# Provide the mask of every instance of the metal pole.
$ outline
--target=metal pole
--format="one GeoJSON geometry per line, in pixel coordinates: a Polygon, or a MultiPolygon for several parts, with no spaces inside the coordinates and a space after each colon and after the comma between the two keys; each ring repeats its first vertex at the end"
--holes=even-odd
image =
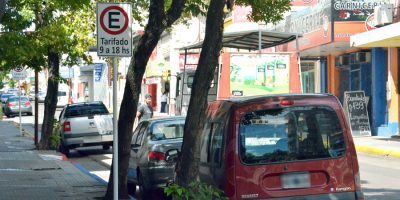
{"type": "Polygon", "coordinates": [[[38,91],[39,87],[38,80],[38,70],[35,70],[35,120],[34,141],[36,147],[38,144],[38,114],[39,116],[38,108],[39,104],[38,103],[38,91]]]}
{"type": "Polygon", "coordinates": [[[297,57],[298,69],[300,84],[300,93],[303,93],[303,86],[302,82],[301,69],[300,54],[299,49],[299,44],[298,40],[299,38],[297,33],[296,35],[296,47],[297,57]]]}
{"type": "Polygon", "coordinates": [[[114,200],[118,200],[119,195],[118,194],[118,188],[119,184],[118,177],[118,129],[118,122],[117,117],[118,119],[117,110],[117,88],[118,68],[115,61],[118,60],[114,57],[112,58],[113,76],[113,184],[113,189],[114,193],[113,194],[113,198],[114,200]]]}
{"type": "Polygon", "coordinates": [[[261,34],[261,30],[259,26],[259,41],[258,39],[259,45],[259,52],[261,55],[261,50],[262,46],[261,39],[262,35],[261,34]]]}
{"type": "Polygon", "coordinates": [[[183,108],[183,100],[184,90],[185,86],[184,88],[185,80],[186,67],[187,57],[187,49],[185,49],[184,65],[184,68],[182,78],[181,93],[180,111],[180,116],[182,116],[183,108]]]}
{"type": "Polygon", "coordinates": [[[21,93],[20,80],[18,81],[19,93],[19,125],[20,135],[22,135],[22,129],[21,114],[21,93]]]}

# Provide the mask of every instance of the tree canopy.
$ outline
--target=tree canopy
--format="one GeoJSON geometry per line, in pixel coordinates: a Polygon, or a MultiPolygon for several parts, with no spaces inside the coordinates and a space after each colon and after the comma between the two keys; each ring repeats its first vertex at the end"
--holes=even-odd
{"type": "Polygon", "coordinates": [[[94,44],[95,19],[93,11],[95,4],[88,0],[73,0],[69,1],[57,0],[9,0],[6,5],[6,9],[1,22],[0,49],[0,71],[8,71],[18,66],[28,67],[37,70],[47,68],[49,71],[47,90],[45,101],[44,119],[42,125],[42,136],[38,148],[43,149],[48,149],[50,145],[50,139],[53,129],[53,124],[57,101],[58,84],[61,79],[59,73],[59,69],[60,65],[68,66],[76,64],[82,61],[90,61],[90,57],[86,56],[89,46],[94,44]]]}
{"type": "Polygon", "coordinates": [[[0,69],[6,71],[20,65],[35,68],[47,67],[47,55],[49,48],[63,55],[67,55],[62,65],[72,65],[83,60],[90,61],[90,57],[85,56],[89,46],[95,44],[95,40],[93,32],[95,31],[95,19],[93,9],[95,4],[91,4],[89,0],[58,1],[28,0],[23,1],[15,0],[9,0],[7,4],[7,8],[3,18],[0,39],[0,44],[2,47],[0,50],[0,69]]]}

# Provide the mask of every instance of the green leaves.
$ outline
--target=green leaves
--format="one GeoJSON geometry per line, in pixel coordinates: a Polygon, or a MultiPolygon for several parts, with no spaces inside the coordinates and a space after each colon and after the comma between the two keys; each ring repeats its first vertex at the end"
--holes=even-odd
{"type": "Polygon", "coordinates": [[[226,200],[229,198],[224,197],[224,192],[220,189],[209,186],[207,184],[197,181],[195,181],[190,183],[187,187],[182,187],[175,184],[173,184],[169,186],[164,189],[164,192],[167,196],[172,198],[172,200],[189,200],[193,199],[202,200],[208,200],[212,199],[221,200],[226,200]]]}
{"type": "Polygon", "coordinates": [[[84,54],[88,51],[88,47],[95,44],[95,39],[93,36],[95,24],[95,3],[91,4],[89,0],[72,0],[68,1],[60,0],[8,0],[8,9],[4,16],[2,24],[3,32],[0,36],[0,44],[2,47],[0,50],[0,71],[7,71],[18,65],[27,66],[33,68],[40,68],[47,67],[47,55],[49,48],[61,55],[66,55],[67,60],[63,60],[63,65],[72,65],[77,63],[82,57],[86,62],[91,60],[84,54]]]}

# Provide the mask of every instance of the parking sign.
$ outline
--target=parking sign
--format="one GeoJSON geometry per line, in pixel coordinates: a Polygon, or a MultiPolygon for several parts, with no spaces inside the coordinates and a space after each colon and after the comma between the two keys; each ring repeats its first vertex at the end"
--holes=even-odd
{"type": "Polygon", "coordinates": [[[12,78],[15,80],[24,80],[27,76],[27,74],[24,68],[19,66],[15,68],[12,71],[12,78]]]}
{"type": "Polygon", "coordinates": [[[131,4],[125,3],[97,3],[97,52],[98,56],[109,56],[128,57],[132,56],[132,34],[131,23],[132,25],[131,13],[132,11],[131,4]]]}

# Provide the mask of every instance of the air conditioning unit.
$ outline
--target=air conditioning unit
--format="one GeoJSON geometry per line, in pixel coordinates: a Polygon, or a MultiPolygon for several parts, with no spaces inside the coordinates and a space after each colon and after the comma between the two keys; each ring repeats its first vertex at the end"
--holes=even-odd
{"type": "Polygon", "coordinates": [[[361,63],[367,63],[371,62],[371,53],[369,52],[358,52],[356,53],[355,54],[355,58],[356,62],[361,63]]]}
{"type": "Polygon", "coordinates": [[[381,4],[383,5],[379,5],[374,8],[374,21],[373,23],[375,27],[378,27],[385,26],[385,25],[393,23],[393,13],[394,7],[393,9],[393,4],[381,4]]]}
{"type": "Polygon", "coordinates": [[[341,62],[342,64],[341,57],[342,56],[338,56],[336,57],[335,58],[335,66],[337,67],[341,67],[341,62]]]}
{"type": "Polygon", "coordinates": [[[335,58],[335,65],[340,68],[345,67],[343,66],[348,66],[350,63],[350,56],[348,55],[342,55],[335,58]]]}
{"type": "Polygon", "coordinates": [[[350,54],[350,64],[354,64],[358,62],[356,60],[356,55],[357,54],[354,53],[350,54]]]}

